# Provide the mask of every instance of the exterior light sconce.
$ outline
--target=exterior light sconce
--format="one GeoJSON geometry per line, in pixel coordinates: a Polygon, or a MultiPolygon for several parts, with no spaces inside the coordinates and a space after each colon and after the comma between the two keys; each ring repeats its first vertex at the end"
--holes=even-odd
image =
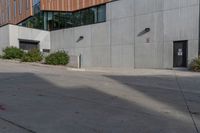
{"type": "Polygon", "coordinates": [[[149,32],[150,32],[151,29],[150,28],[146,28],[137,35],[140,36],[141,36],[149,32]]]}
{"type": "Polygon", "coordinates": [[[84,36],[80,36],[76,42],[78,43],[79,42],[84,39],[84,36]]]}

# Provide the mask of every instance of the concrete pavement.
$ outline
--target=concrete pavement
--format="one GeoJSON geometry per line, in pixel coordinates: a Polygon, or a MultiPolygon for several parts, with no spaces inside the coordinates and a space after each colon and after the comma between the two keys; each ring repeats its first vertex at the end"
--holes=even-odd
{"type": "Polygon", "coordinates": [[[80,72],[70,71],[63,67],[48,67],[36,66],[11,62],[0,61],[0,133],[88,133],[199,133],[200,129],[200,74],[185,71],[157,70],[134,70],[127,73],[80,72]]]}

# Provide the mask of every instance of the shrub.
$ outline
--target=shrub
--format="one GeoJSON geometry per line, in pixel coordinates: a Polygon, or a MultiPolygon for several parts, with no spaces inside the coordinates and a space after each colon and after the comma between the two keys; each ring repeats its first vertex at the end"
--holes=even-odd
{"type": "Polygon", "coordinates": [[[59,51],[54,53],[53,53],[46,57],[45,59],[45,63],[51,65],[67,65],[69,62],[69,58],[68,54],[64,51],[59,51]]]}
{"type": "Polygon", "coordinates": [[[21,49],[14,47],[6,47],[3,51],[3,53],[2,58],[7,59],[21,59],[21,57],[22,57],[24,53],[21,49]]]}
{"type": "Polygon", "coordinates": [[[33,49],[24,54],[22,58],[21,59],[22,62],[38,62],[42,61],[43,57],[43,56],[39,49],[33,49]]]}
{"type": "Polygon", "coordinates": [[[190,68],[192,71],[199,72],[200,72],[200,57],[195,59],[191,62],[190,67],[190,68]]]}

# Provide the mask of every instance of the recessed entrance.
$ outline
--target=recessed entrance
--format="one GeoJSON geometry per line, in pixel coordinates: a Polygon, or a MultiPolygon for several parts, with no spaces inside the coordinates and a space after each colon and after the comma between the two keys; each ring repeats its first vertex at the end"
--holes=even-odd
{"type": "Polygon", "coordinates": [[[19,47],[20,49],[30,51],[32,49],[39,49],[39,41],[31,40],[29,40],[19,39],[19,47]]]}
{"type": "Polygon", "coordinates": [[[174,44],[173,49],[174,47],[173,60],[173,67],[187,67],[187,57],[188,41],[175,41],[174,44]]]}

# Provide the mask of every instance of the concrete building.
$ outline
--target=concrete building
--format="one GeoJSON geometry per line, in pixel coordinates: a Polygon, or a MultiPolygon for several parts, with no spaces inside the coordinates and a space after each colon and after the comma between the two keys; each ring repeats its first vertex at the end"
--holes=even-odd
{"type": "MultiPolygon", "coordinates": [[[[70,21],[73,25],[58,26],[55,28],[48,26],[37,29],[26,28],[28,25],[21,22],[17,23],[22,26],[7,25],[0,28],[0,47],[2,48],[8,45],[13,45],[19,47],[20,43],[29,45],[29,43],[38,43],[41,50],[46,50],[50,49],[51,52],[59,50],[65,50],[71,55],[81,55],[81,67],[95,67],[118,68],[124,68],[128,69],[139,68],[162,68],[166,69],[176,67],[187,67],[192,59],[198,57],[199,47],[199,0],[119,0],[111,2],[107,1],[102,1],[99,6],[105,6],[105,17],[100,17],[104,21],[94,21],[95,14],[89,22],[84,19],[78,19],[79,21],[70,21]],[[83,23],[76,23],[80,21],[83,23]]],[[[79,16],[75,13],[84,14],[85,10],[80,9],[70,12],[73,17],[79,16]]],[[[90,9],[95,6],[92,5],[85,9],[90,9]]],[[[100,16],[104,16],[101,13],[100,16]]]]}

